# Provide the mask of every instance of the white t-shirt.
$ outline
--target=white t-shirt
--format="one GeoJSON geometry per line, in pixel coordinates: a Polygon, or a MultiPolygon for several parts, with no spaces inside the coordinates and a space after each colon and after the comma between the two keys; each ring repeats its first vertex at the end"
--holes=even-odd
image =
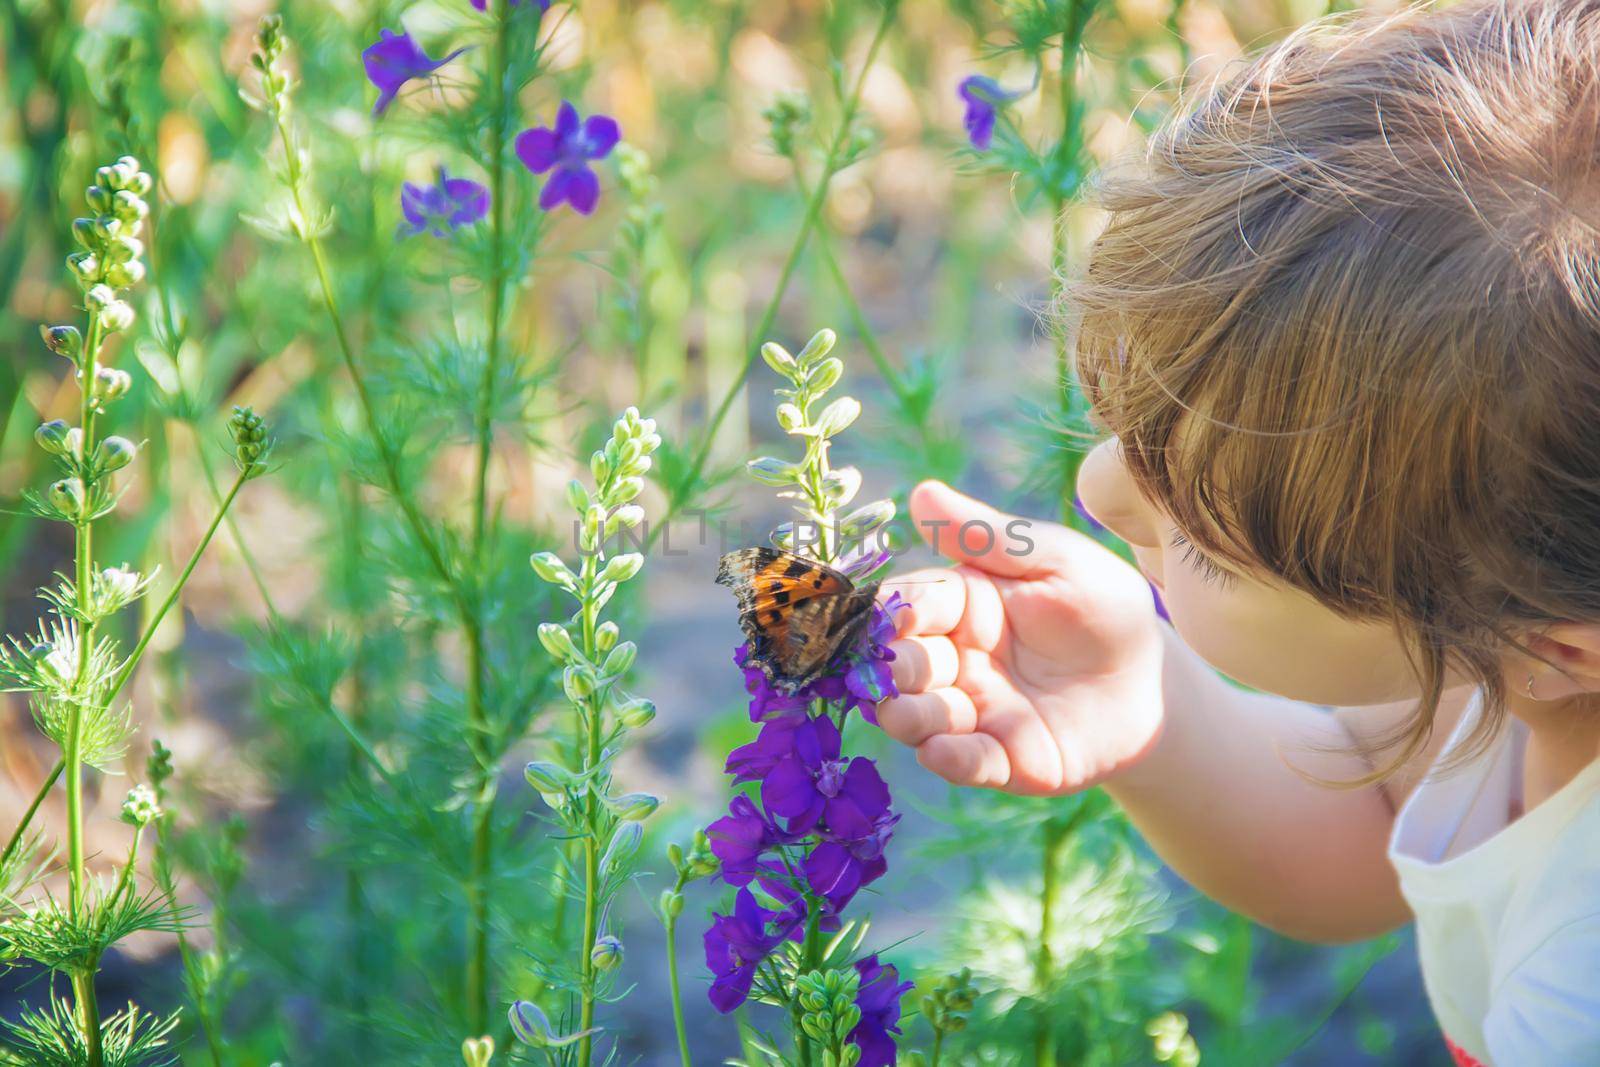
{"type": "MultiPolygon", "coordinates": [[[[1432,776],[1417,788],[1397,816],[1388,852],[1414,916],[1422,973],[1434,1012],[1458,1062],[1466,1067],[1600,1067],[1600,760],[1592,763],[1556,793],[1519,818],[1526,727],[1513,718],[1483,755],[1455,771],[1432,776]]],[[[1458,745],[1480,712],[1475,699],[1439,759],[1458,745]]]]}

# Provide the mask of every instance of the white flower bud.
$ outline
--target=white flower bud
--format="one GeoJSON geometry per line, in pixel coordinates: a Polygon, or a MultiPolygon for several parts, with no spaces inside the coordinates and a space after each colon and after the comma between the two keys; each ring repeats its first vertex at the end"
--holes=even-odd
{"type": "Polygon", "coordinates": [[[817,421],[818,432],[825,437],[833,437],[847,429],[861,414],[861,404],[852,397],[845,396],[837,399],[826,407],[817,421]]]}
{"type": "Polygon", "coordinates": [[[811,338],[798,356],[798,361],[801,366],[809,366],[827,355],[836,344],[837,336],[833,330],[826,328],[820,330],[811,338]]]}
{"type": "Polygon", "coordinates": [[[559,556],[552,552],[545,551],[532,554],[530,564],[540,578],[544,581],[570,589],[576,587],[575,577],[559,556]]]}
{"type": "Polygon", "coordinates": [[[797,471],[795,465],[774,457],[760,457],[747,463],[747,471],[751,477],[762,484],[777,487],[784,487],[794,483],[797,471]]]}
{"type": "Polygon", "coordinates": [[[624,553],[611,558],[607,563],[600,576],[602,581],[619,583],[627,581],[639,573],[643,565],[643,556],[638,553],[624,553]]]}
{"type": "Polygon", "coordinates": [[[124,301],[116,300],[105,306],[100,313],[101,321],[106,329],[111,332],[119,332],[127,329],[133,324],[135,317],[134,309],[124,301]]]}
{"type": "Polygon", "coordinates": [[[834,357],[829,357],[811,369],[806,378],[805,385],[815,396],[826,392],[836,384],[842,376],[844,368],[842,361],[834,357]]]}
{"type": "Polygon", "coordinates": [[[567,630],[559,624],[548,622],[539,624],[537,632],[541,644],[553,657],[564,662],[570,662],[578,658],[579,654],[567,630]]]}
{"type": "Polygon", "coordinates": [[[617,720],[628,729],[638,729],[648,725],[656,716],[656,707],[652,701],[641,697],[632,697],[617,708],[617,720]]]}
{"type": "Polygon", "coordinates": [[[659,799],[652,795],[641,792],[635,792],[613,797],[604,798],[605,804],[619,820],[626,822],[638,822],[647,818],[659,808],[659,799]]]}
{"type": "Polygon", "coordinates": [[[800,408],[792,403],[786,402],[779,405],[776,412],[778,424],[786,433],[796,433],[806,426],[804,415],[800,408]]]}
{"type": "Polygon", "coordinates": [[[596,646],[600,652],[608,652],[616,643],[620,633],[618,625],[613,620],[606,620],[597,627],[595,637],[596,646]]]}
{"type": "Polygon", "coordinates": [[[769,342],[762,345],[760,351],[764,360],[777,374],[794,381],[797,371],[797,366],[794,357],[782,346],[773,342],[769,342]]]}
{"type": "Polygon", "coordinates": [[[632,641],[625,641],[618,645],[607,655],[601,670],[602,674],[608,676],[618,676],[625,673],[634,663],[637,652],[637,647],[632,641]]]}
{"type": "Polygon", "coordinates": [[[105,439],[97,448],[98,464],[102,471],[111,472],[122,469],[130,464],[137,454],[137,446],[125,438],[118,436],[112,436],[105,439]]]}

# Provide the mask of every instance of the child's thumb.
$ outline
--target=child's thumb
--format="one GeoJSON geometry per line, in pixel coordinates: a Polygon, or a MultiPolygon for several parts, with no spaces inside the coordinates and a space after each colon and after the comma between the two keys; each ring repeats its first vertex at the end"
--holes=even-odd
{"type": "Polygon", "coordinates": [[[1047,569],[1052,561],[1042,558],[1049,551],[1047,538],[1036,537],[1038,524],[1028,519],[1008,514],[959,492],[942,482],[929,480],[913,488],[909,501],[912,520],[918,532],[933,550],[956,563],[968,565],[999,576],[1022,577],[1047,569]]]}

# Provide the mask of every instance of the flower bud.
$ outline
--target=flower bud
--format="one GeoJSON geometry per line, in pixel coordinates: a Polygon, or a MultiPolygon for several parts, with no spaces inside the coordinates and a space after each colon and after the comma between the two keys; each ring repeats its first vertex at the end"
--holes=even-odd
{"type": "Polygon", "coordinates": [[[591,961],[595,969],[602,972],[614,970],[621,964],[623,956],[623,947],[621,941],[612,935],[606,934],[597,938],[591,951],[591,961]]]}
{"type": "Polygon", "coordinates": [[[538,791],[544,794],[561,794],[573,785],[573,777],[567,769],[556,763],[548,761],[532,761],[525,766],[524,775],[529,784],[538,791]]]}
{"type": "Polygon", "coordinates": [[[643,837],[643,829],[637,821],[620,824],[601,858],[600,864],[601,870],[607,872],[615,870],[628,861],[637,851],[643,837]]]}
{"type": "Polygon", "coordinates": [[[88,290],[85,296],[85,307],[91,311],[102,311],[111,304],[116,302],[115,292],[106,284],[96,284],[88,290]]]}
{"type": "Polygon", "coordinates": [[[145,266],[137,260],[126,261],[109,266],[106,275],[108,283],[118,288],[128,288],[137,284],[145,277],[145,266]]]}
{"type": "Polygon", "coordinates": [[[487,1036],[464,1039],[461,1049],[465,1067],[489,1067],[496,1048],[494,1038],[487,1036]]]}
{"type": "Polygon", "coordinates": [[[747,463],[747,472],[757,481],[765,485],[776,487],[788,486],[795,481],[796,469],[794,465],[775,457],[760,457],[747,463]]]}
{"type": "Polygon", "coordinates": [[[796,361],[793,356],[779,344],[769,341],[761,346],[761,354],[764,360],[777,374],[794,381],[797,371],[796,361]]]}
{"type": "Polygon", "coordinates": [[[836,506],[842,506],[852,501],[859,491],[862,481],[862,475],[859,469],[853,466],[832,469],[822,480],[822,489],[825,496],[836,506]]]}
{"type": "Polygon", "coordinates": [[[680,916],[684,908],[684,900],[682,894],[669,888],[663,890],[659,898],[659,909],[662,916],[669,921],[674,920],[680,916]]]}
{"type": "Polygon", "coordinates": [[[861,404],[852,397],[845,396],[837,399],[827,406],[817,420],[817,430],[823,437],[833,437],[845,430],[860,416],[861,404]]]}
{"type": "Polygon", "coordinates": [[[797,433],[806,427],[806,420],[800,408],[792,403],[786,402],[779,405],[776,412],[778,424],[786,433],[797,433]]]}
{"type": "Polygon", "coordinates": [[[90,252],[71,253],[67,258],[67,264],[69,268],[78,279],[81,284],[89,283],[97,277],[100,270],[100,259],[90,252]]]}
{"type": "Polygon", "coordinates": [[[641,697],[634,697],[622,704],[617,711],[618,722],[630,729],[639,729],[649,724],[656,716],[656,707],[652,701],[641,697]]]}
{"type": "Polygon", "coordinates": [[[235,406],[228,425],[235,449],[235,461],[238,469],[248,477],[260,473],[264,461],[270,453],[272,445],[264,420],[248,406],[235,406]]]}
{"type": "Polygon", "coordinates": [[[643,556],[639,553],[623,553],[609,559],[600,575],[602,581],[618,583],[628,581],[639,573],[643,565],[643,556]]]}
{"type": "Polygon", "coordinates": [[[606,652],[616,645],[620,632],[618,625],[613,620],[606,620],[597,627],[595,635],[596,648],[601,652],[606,652]]]}
{"type": "Polygon", "coordinates": [[[595,679],[587,664],[577,664],[566,667],[563,673],[563,688],[568,699],[574,703],[581,702],[593,694],[595,687],[595,679]]]}
{"type": "Polygon", "coordinates": [[[645,520],[645,511],[640,505],[627,504],[613,510],[606,520],[604,527],[605,536],[611,536],[619,529],[631,529],[640,525],[645,520]]]}
{"type": "Polygon", "coordinates": [[[810,370],[806,377],[805,385],[815,396],[826,392],[836,384],[842,376],[844,368],[842,361],[835,357],[829,357],[810,370]]]}
{"type": "Polygon", "coordinates": [[[112,214],[126,225],[132,225],[142,221],[148,216],[149,207],[141,197],[127,188],[116,192],[112,198],[112,214]]]}
{"type": "Polygon", "coordinates": [[[78,519],[84,514],[86,503],[86,492],[82,481],[77,478],[68,478],[57,481],[50,486],[47,492],[49,503],[63,516],[70,519],[78,519]]]}
{"type": "Polygon", "coordinates": [[[832,329],[824,328],[813,335],[802,350],[797,359],[801,366],[809,366],[826,356],[834,347],[837,341],[837,335],[832,329]]]}
{"type": "Polygon", "coordinates": [[[101,321],[108,332],[119,332],[127,329],[133,324],[135,317],[134,309],[128,304],[120,300],[115,300],[105,306],[100,313],[101,321]]]}
{"type": "Polygon", "coordinates": [[[108,246],[108,257],[111,262],[125,264],[139,259],[143,256],[145,249],[143,242],[131,235],[124,234],[114,239],[108,246]]]}
{"type": "Polygon", "coordinates": [[[636,792],[605,798],[606,805],[618,819],[627,822],[635,822],[645,820],[659,808],[659,799],[647,793],[636,792]]]}
{"type": "Polygon", "coordinates": [[[91,211],[102,214],[111,211],[114,202],[113,191],[98,185],[91,185],[86,190],[86,201],[91,211]]]}
{"type": "Polygon", "coordinates": [[[122,469],[130,464],[137,454],[137,446],[125,438],[118,436],[111,436],[102,441],[96,450],[98,468],[106,473],[122,469]]]}
{"type": "Polygon", "coordinates": [[[567,500],[572,509],[578,513],[583,513],[589,508],[590,500],[588,492],[580,481],[574,479],[568,482],[567,491],[567,500]]]}
{"type": "Polygon", "coordinates": [[[81,334],[75,327],[68,325],[41,327],[41,334],[47,348],[53,353],[70,360],[76,360],[81,352],[82,342],[81,334]]]}
{"type": "Polygon", "coordinates": [[[555,1035],[548,1018],[542,1010],[530,1002],[517,1000],[509,1010],[509,1018],[514,1033],[521,1042],[535,1049],[558,1048],[568,1043],[555,1035]]]}
{"type": "Polygon", "coordinates": [[[158,791],[164,782],[173,775],[172,751],[168,748],[158,739],[153,739],[151,751],[146,768],[147,774],[158,791]]]}
{"type": "Polygon", "coordinates": [[[610,499],[613,504],[625,503],[636,498],[643,491],[644,483],[642,478],[637,476],[628,476],[620,479],[614,484],[610,499]]]}
{"type": "Polygon", "coordinates": [[[684,853],[682,847],[675,842],[668,844],[666,851],[667,856],[672,867],[676,870],[681,870],[684,860],[684,853]]]}
{"type": "Polygon", "coordinates": [[[147,197],[153,189],[153,180],[150,174],[139,170],[126,185],[126,190],[141,198],[147,197]]]}
{"type": "Polygon", "coordinates": [[[76,218],[71,225],[72,235],[77,244],[86,250],[96,248],[96,232],[93,219],[88,218],[76,218]]]}
{"type": "Polygon", "coordinates": [[[860,537],[872,532],[892,520],[896,511],[894,503],[889,500],[882,500],[864,506],[850,513],[841,521],[841,530],[844,537],[848,539],[860,537]]]}
{"type": "Polygon", "coordinates": [[[590,471],[596,486],[604,485],[611,472],[612,468],[611,463],[603,451],[596,451],[591,455],[590,464],[590,471]]]}
{"type": "Polygon", "coordinates": [[[547,582],[569,588],[575,587],[574,575],[556,553],[546,551],[533,554],[530,558],[530,564],[540,578],[547,582]]]}
{"type": "Polygon", "coordinates": [[[64,420],[56,419],[41,424],[35,431],[35,442],[45,451],[53,455],[65,455],[68,450],[68,438],[71,429],[64,420]]]}
{"type": "Polygon", "coordinates": [[[635,661],[637,650],[636,645],[630,641],[624,641],[613,649],[607,656],[601,670],[601,674],[609,676],[618,676],[625,673],[635,661]]]}
{"type": "Polygon", "coordinates": [[[149,786],[141,784],[134,787],[129,791],[122,807],[121,821],[137,827],[147,826],[162,814],[153,791],[149,786]]]}
{"type": "Polygon", "coordinates": [[[540,642],[549,654],[562,662],[570,662],[579,658],[579,653],[568,632],[563,626],[550,622],[540,623],[537,631],[540,642]]]}
{"type": "Polygon", "coordinates": [[[115,401],[126,395],[131,388],[132,379],[128,373],[119,369],[101,366],[96,368],[93,389],[93,399],[101,403],[115,401]]]}

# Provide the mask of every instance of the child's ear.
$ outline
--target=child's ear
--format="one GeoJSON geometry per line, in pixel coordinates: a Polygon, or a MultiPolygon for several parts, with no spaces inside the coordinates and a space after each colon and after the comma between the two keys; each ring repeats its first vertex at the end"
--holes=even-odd
{"type": "Polygon", "coordinates": [[[1514,678],[1508,679],[1514,691],[1522,691],[1541,701],[1557,700],[1585,694],[1600,693],[1600,624],[1572,622],[1561,622],[1543,628],[1527,637],[1527,645],[1540,659],[1525,659],[1522,665],[1531,675],[1531,685],[1514,678]]]}

